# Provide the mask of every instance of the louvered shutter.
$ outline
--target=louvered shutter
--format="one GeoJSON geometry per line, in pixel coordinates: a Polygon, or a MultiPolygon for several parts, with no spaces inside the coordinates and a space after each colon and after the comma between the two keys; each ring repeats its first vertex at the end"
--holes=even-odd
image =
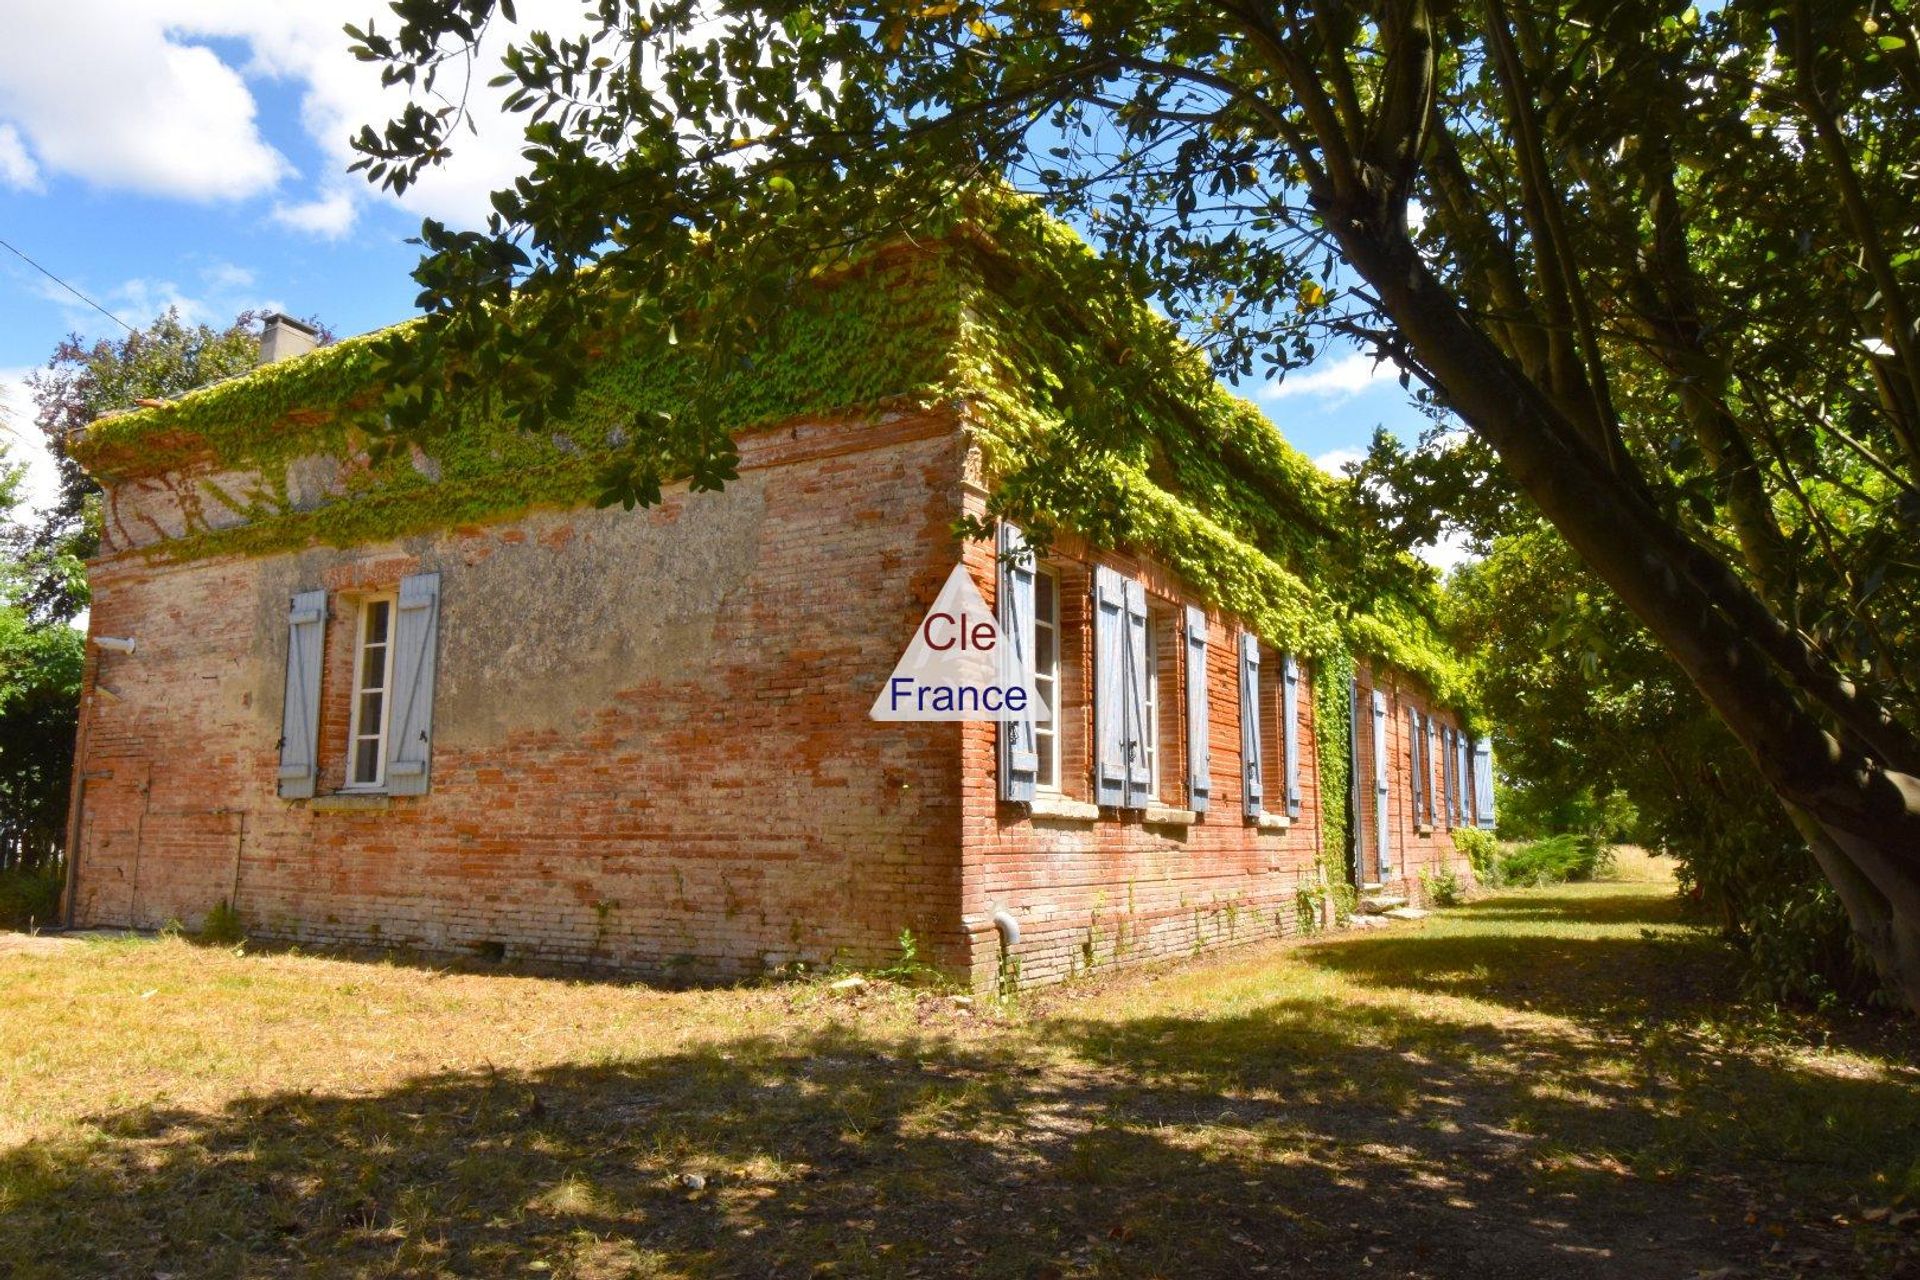
{"type": "Polygon", "coordinates": [[[319,703],[327,593],[318,590],[299,593],[291,597],[288,618],[288,644],[278,771],[278,795],[290,799],[313,797],[317,778],[319,703]]]}
{"type": "Polygon", "coordinates": [[[1257,818],[1263,813],[1262,748],[1259,715],[1259,642],[1256,636],[1243,632],[1239,641],[1241,746],[1244,814],[1250,818],[1257,818]]]}
{"type": "Polygon", "coordinates": [[[429,785],[440,588],[439,573],[424,573],[402,578],[398,589],[394,629],[393,688],[386,752],[385,779],[388,792],[395,795],[425,795],[429,785]]]}
{"type": "Polygon", "coordinates": [[[1493,828],[1496,823],[1494,800],[1492,751],[1490,741],[1482,737],[1474,742],[1474,801],[1476,824],[1483,828],[1493,828]]]}
{"type": "Polygon", "coordinates": [[[1286,812],[1291,819],[1300,816],[1302,806],[1301,765],[1302,758],[1299,736],[1299,695],[1300,673],[1298,662],[1292,653],[1283,656],[1283,704],[1282,708],[1285,761],[1286,812]]]}
{"type": "Polygon", "coordinates": [[[1125,805],[1132,808],[1146,807],[1154,796],[1156,760],[1148,748],[1158,727],[1150,722],[1149,682],[1156,674],[1149,669],[1148,616],[1144,586],[1138,580],[1126,579],[1124,583],[1126,619],[1125,688],[1127,739],[1127,783],[1125,805]]]}
{"type": "Polygon", "coordinates": [[[1423,773],[1422,737],[1419,711],[1409,705],[1408,711],[1411,819],[1411,826],[1421,826],[1425,788],[1423,773]]]}
{"type": "Polygon", "coordinates": [[[1389,723],[1385,697],[1375,689],[1372,693],[1372,714],[1375,828],[1379,875],[1384,880],[1391,871],[1389,820],[1389,791],[1387,733],[1389,723]]]}
{"type": "MultiPolygon", "coordinates": [[[[997,536],[998,568],[996,602],[1000,630],[999,675],[1003,687],[1033,689],[1035,564],[1018,527],[1002,521],[997,536]]],[[[1001,799],[1009,801],[1032,802],[1039,766],[1034,720],[1030,712],[1018,719],[1000,721],[998,730],[1001,799]]]]}
{"type": "Polygon", "coordinates": [[[1432,764],[1434,744],[1434,723],[1430,714],[1423,716],[1423,776],[1426,794],[1425,814],[1426,824],[1430,828],[1436,825],[1432,764]]]}
{"type": "Polygon", "coordinates": [[[1104,566],[1096,566],[1094,574],[1095,706],[1095,799],[1100,805],[1123,806],[1126,799],[1127,768],[1126,763],[1127,732],[1125,703],[1126,619],[1125,579],[1117,572],[1104,566]]]}
{"type": "Polygon", "coordinates": [[[1205,811],[1208,807],[1210,788],[1207,649],[1208,624],[1205,610],[1189,605],[1185,612],[1185,635],[1187,722],[1188,807],[1197,812],[1205,811]]]}

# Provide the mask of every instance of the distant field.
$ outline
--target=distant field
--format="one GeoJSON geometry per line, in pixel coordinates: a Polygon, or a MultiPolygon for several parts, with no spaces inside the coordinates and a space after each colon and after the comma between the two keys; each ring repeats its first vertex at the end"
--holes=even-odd
{"type": "Polygon", "coordinates": [[[876,984],[845,994],[818,983],[701,993],[196,947],[175,939],[0,946],[0,1273],[15,1276],[1358,1276],[1889,1275],[1920,1264],[1914,1201],[1920,1180],[1920,1074],[1912,1025],[1791,1017],[1739,1002],[1728,954],[1679,920],[1662,861],[1627,853],[1613,882],[1505,893],[1413,924],[1088,981],[1002,1007],[876,984]]]}

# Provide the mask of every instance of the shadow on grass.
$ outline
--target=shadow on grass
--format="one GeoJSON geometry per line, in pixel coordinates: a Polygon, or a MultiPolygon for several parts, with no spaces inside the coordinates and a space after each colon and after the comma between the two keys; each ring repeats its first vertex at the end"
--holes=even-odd
{"type": "Polygon", "coordinates": [[[1587,887],[1529,890],[1524,893],[1500,892],[1455,909],[1461,917],[1478,921],[1506,920],[1573,925],[1640,925],[1649,927],[1685,923],[1681,901],[1669,887],[1659,886],[1657,892],[1604,892],[1614,886],[1596,885],[1587,887]]]}
{"type": "Polygon", "coordinates": [[[1682,922],[1681,905],[1669,895],[1616,895],[1542,890],[1489,898],[1452,911],[1443,928],[1385,940],[1367,936],[1331,939],[1300,949],[1302,960],[1370,987],[1487,1000],[1519,1011],[1556,1014],[1614,1030],[1650,1019],[1717,1018],[1740,999],[1738,965],[1729,950],[1703,930],[1672,928],[1682,922]],[[1579,931],[1593,926],[1610,930],[1597,936],[1579,931]]]}
{"type": "MultiPolygon", "coordinates": [[[[14,1276],[472,1275],[899,1276],[1255,1275],[1687,1276],[1724,1266],[1759,1267],[1783,1248],[1814,1252],[1831,1273],[1887,1274],[1897,1240],[1865,1251],[1825,1222],[1843,1189],[1865,1184],[1920,1126],[1920,1099],[1908,1081],[1814,1075],[1787,1058],[1732,1057],[1694,1036],[1662,1032],[1629,1046],[1561,1023],[1452,1017],[1379,1002],[1325,1003],[1279,994],[1211,1016],[1101,1016],[1070,1000],[1027,1032],[968,1041],[873,1036],[843,1025],[782,1039],[740,1038],[710,1050],[528,1072],[446,1073],[370,1096],[279,1095],[241,1100],[212,1115],[160,1109],[98,1117],[89,1137],[0,1155],[0,1270],[14,1276]],[[1790,1190],[1807,1209],[1796,1221],[1771,1199],[1790,1190]]],[[[1306,949],[1312,962],[1397,988],[1431,963],[1494,964],[1506,938],[1369,937],[1306,949]]],[[[1580,975],[1698,962],[1684,940],[1532,940],[1541,964],[1571,964],[1580,975]]]]}

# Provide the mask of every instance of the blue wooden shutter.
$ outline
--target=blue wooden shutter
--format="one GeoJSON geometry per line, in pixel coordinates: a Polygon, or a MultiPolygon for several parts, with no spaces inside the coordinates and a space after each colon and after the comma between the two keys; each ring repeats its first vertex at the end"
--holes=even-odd
{"type": "MultiPolygon", "coordinates": [[[[999,626],[1001,630],[1000,679],[1005,687],[1023,686],[1032,690],[1035,636],[1034,617],[1035,563],[1018,527],[1003,521],[998,527],[997,548],[998,567],[996,601],[999,626]]],[[[1033,716],[1029,714],[1015,720],[1000,721],[998,730],[1000,798],[1007,801],[1032,802],[1039,764],[1033,716]]]]}
{"type": "Polygon", "coordinates": [[[1448,731],[1448,765],[1451,777],[1449,824],[1456,827],[1461,825],[1465,780],[1461,770],[1460,735],[1458,728],[1454,727],[1448,731]]]}
{"type": "Polygon", "coordinates": [[[1467,736],[1458,729],[1453,729],[1453,821],[1462,827],[1473,820],[1473,809],[1467,793],[1467,773],[1473,766],[1471,759],[1471,748],[1467,747],[1467,736]]]}
{"type": "Polygon", "coordinates": [[[387,741],[385,773],[387,790],[394,795],[425,795],[429,784],[439,604],[439,573],[422,573],[400,580],[394,628],[393,688],[387,741]]]}
{"type": "Polygon", "coordinates": [[[1096,695],[1094,700],[1095,798],[1100,805],[1122,806],[1126,798],[1126,715],[1125,708],[1126,614],[1125,581],[1119,573],[1105,566],[1095,566],[1093,586],[1096,695]]]}
{"type": "Polygon", "coordinates": [[[1375,828],[1379,875],[1383,881],[1391,872],[1391,852],[1388,811],[1389,807],[1389,791],[1387,735],[1389,721],[1384,695],[1377,689],[1372,692],[1372,712],[1375,828]]]}
{"type": "Polygon", "coordinates": [[[1296,658],[1290,653],[1283,657],[1283,727],[1285,758],[1286,813],[1291,819],[1300,816],[1302,805],[1301,772],[1301,751],[1299,739],[1299,686],[1300,672],[1296,658]]]}
{"type": "Polygon", "coordinates": [[[1440,746],[1445,796],[1445,814],[1447,825],[1452,827],[1457,825],[1457,780],[1455,770],[1456,759],[1453,747],[1453,728],[1442,726],[1440,746]]]}
{"type": "Polygon", "coordinates": [[[1483,828],[1493,828],[1496,822],[1493,785],[1492,751],[1490,741],[1481,737],[1474,742],[1474,803],[1476,823],[1483,828]]]}
{"type": "Polygon", "coordinates": [[[1185,612],[1185,637],[1187,716],[1188,806],[1198,813],[1208,808],[1210,786],[1207,651],[1208,622],[1205,611],[1197,606],[1188,606],[1185,612]]]}
{"type": "Polygon", "coordinates": [[[278,771],[278,795],[291,799],[313,797],[317,778],[319,704],[327,593],[318,590],[299,593],[291,597],[288,616],[288,645],[278,771]]]}
{"type": "Polygon", "coordinates": [[[1148,616],[1144,587],[1138,580],[1126,579],[1124,585],[1126,636],[1124,663],[1127,781],[1124,804],[1128,807],[1139,808],[1148,806],[1155,791],[1154,760],[1147,749],[1158,727],[1149,723],[1149,681],[1155,674],[1148,669],[1148,616]]]}
{"type": "Polygon", "coordinates": [[[1434,746],[1434,723],[1430,714],[1422,716],[1423,726],[1423,740],[1422,754],[1425,767],[1423,776],[1425,784],[1426,796],[1425,812],[1426,824],[1430,827],[1436,826],[1435,805],[1432,782],[1432,762],[1434,746]]]}
{"type": "Polygon", "coordinates": [[[1421,825],[1425,790],[1422,766],[1423,759],[1421,750],[1422,740],[1419,711],[1410,705],[1408,709],[1411,819],[1410,825],[1417,827],[1421,825]]]}
{"type": "Polygon", "coordinates": [[[1259,640],[1254,634],[1243,633],[1239,640],[1241,742],[1244,814],[1249,818],[1257,818],[1263,813],[1262,748],[1259,715],[1259,640]]]}

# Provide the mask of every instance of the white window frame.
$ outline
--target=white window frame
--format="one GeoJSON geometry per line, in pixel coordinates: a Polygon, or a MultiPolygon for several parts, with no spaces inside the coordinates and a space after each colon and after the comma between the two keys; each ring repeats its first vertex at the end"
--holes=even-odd
{"type": "Polygon", "coordinates": [[[1062,792],[1061,745],[1062,708],[1060,704],[1061,630],[1059,619],[1061,610],[1060,577],[1058,570],[1044,564],[1035,564],[1034,652],[1033,669],[1036,695],[1041,697],[1049,709],[1049,719],[1035,722],[1035,748],[1042,764],[1036,775],[1036,790],[1056,795],[1062,792]],[[1044,578],[1052,616],[1043,619],[1038,604],[1040,583],[1044,578]],[[1051,660],[1043,666],[1040,658],[1044,652],[1051,660]]]}
{"type": "Polygon", "coordinates": [[[388,733],[391,723],[395,634],[398,610],[396,593],[381,593],[363,597],[356,603],[353,651],[353,671],[344,791],[379,791],[384,789],[388,733]],[[369,617],[373,606],[384,603],[387,607],[387,625],[380,686],[375,690],[364,687],[365,655],[369,617]],[[364,733],[361,724],[362,694],[376,691],[381,694],[380,723],[376,733],[364,733]],[[364,739],[377,742],[373,780],[362,780],[355,777],[360,745],[364,739]]]}

